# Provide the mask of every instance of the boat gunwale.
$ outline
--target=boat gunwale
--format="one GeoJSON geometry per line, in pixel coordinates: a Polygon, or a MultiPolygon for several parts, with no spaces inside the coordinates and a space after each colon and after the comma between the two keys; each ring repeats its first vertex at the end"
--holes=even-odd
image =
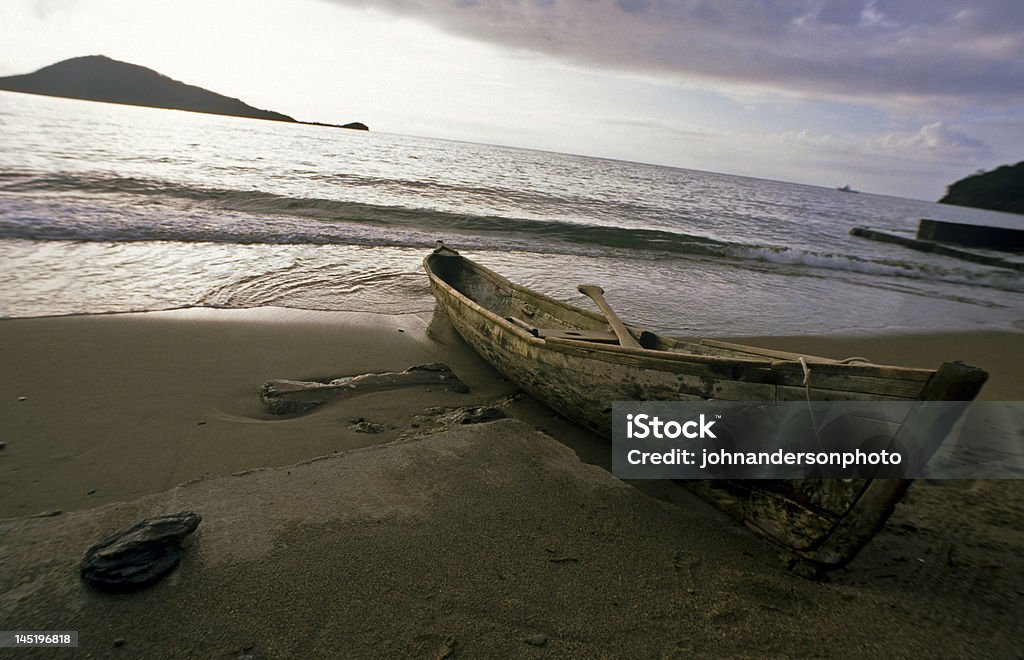
{"type": "MultiPolygon", "coordinates": [[[[697,363],[715,365],[743,366],[770,369],[773,361],[742,358],[731,358],[723,356],[709,356],[692,353],[677,353],[650,349],[625,347],[615,344],[606,344],[573,339],[551,337],[542,339],[530,333],[476,302],[451,285],[433,271],[427,262],[433,255],[429,255],[424,261],[430,279],[438,283],[450,295],[477,313],[523,340],[534,346],[566,353],[586,353],[589,359],[599,359],[620,356],[643,357],[650,361],[660,361],[684,363],[697,363]]],[[[568,307],[600,321],[605,320],[601,316],[518,285],[498,274],[468,259],[462,258],[465,264],[507,289],[511,289],[533,298],[538,298],[561,307],[568,307]]],[[[461,258],[441,255],[440,258],[461,258]]]]}
{"type": "MultiPolygon", "coordinates": [[[[891,380],[926,381],[936,373],[936,369],[908,367],[870,363],[845,363],[819,356],[795,354],[792,360],[775,357],[705,355],[696,353],[625,347],[620,345],[557,337],[540,338],[519,327],[468,297],[446,281],[429,266],[431,258],[460,259],[462,266],[489,280],[496,286],[585,316],[599,322],[606,323],[606,319],[601,315],[514,283],[505,277],[461,255],[448,255],[432,253],[425,258],[423,263],[430,279],[466,306],[520,339],[536,347],[567,353],[586,354],[587,358],[613,362],[640,358],[653,363],[681,364],[692,363],[711,366],[753,368],[769,371],[805,371],[800,358],[821,374],[873,377],[891,380]]],[[[660,339],[688,343],[695,342],[658,335],[660,339]]],[[[626,323],[627,329],[640,330],[635,326],[626,323]]]]}

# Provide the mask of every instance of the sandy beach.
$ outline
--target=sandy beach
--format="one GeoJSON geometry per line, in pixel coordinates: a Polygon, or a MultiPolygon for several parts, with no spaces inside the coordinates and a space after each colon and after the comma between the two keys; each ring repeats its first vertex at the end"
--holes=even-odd
{"type": "MultiPolygon", "coordinates": [[[[0,341],[7,347],[0,390],[0,629],[79,631],[79,650],[19,650],[16,657],[495,657],[764,657],[918,657],[1015,657],[1024,640],[1024,482],[917,482],[883,530],[850,565],[817,582],[791,574],[780,551],[672,483],[625,484],[608,474],[608,446],[517,391],[429,313],[397,316],[262,308],[0,320],[0,341]],[[134,594],[106,595],[80,582],[77,566],[87,548],[108,533],[148,516],[184,510],[204,516],[178,568],[164,582],[134,594]],[[282,419],[264,411],[257,392],[267,379],[322,380],[438,362],[448,364],[470,390],[463,394],[441,386],[365,393],[282,419]],[[505,419],[465,425],[466,412],[482,405],[500,409],[505,419]]],[[[990,371],[981,400],[1024,400],[1024,333],[987,331],[855,337],[759,337],[743,342],[833,357],[864,355],[877,361],[924,368],[957,359],[990,371]]]]}

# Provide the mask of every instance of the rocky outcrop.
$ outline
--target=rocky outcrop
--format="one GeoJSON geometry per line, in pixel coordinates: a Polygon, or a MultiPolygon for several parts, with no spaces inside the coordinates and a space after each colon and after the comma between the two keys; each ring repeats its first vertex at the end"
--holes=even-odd
{"type": "Polygon", "coordinates": [[[1024,214],[1024,160],[1012,166],[1004,165],[990,172],[981,172],[964,178],[947,187],[947,193],[938,203],[964,206],[1024,214]]]}

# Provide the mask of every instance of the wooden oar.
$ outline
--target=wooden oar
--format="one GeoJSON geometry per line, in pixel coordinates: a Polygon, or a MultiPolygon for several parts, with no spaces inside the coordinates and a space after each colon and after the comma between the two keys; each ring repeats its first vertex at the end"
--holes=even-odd
{"type": "Polygon", "coordinates": [[[600,287],[595,285],[586,285],[582,284],[577,286],[577,290],[581,293],[591,298],[603,313],[617,337],[621,346],[635,348],[641,348],[641,346],[630,333],[603,297],[604,290],[600,287]]]}

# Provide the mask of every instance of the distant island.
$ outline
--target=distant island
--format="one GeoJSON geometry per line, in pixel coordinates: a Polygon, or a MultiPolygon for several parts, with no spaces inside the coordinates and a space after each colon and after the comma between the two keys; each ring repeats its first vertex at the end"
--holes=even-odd
{"type": "Polygon", "coordinates": [[[0,78],[0,90],[4,90],[42,95],[184,111],[351,129],[369,130],[365,124],[357,122],[342,125],[302,122],[282,113],[255,108],[239,100],[175,80],[148,68],[116,60],[100,55],[68,59],[43,68],[33,73],[0,78]]]}
{"type": "Polygon", "coordinates": [[[947,193],[938,203],[972,207],[1014,213],[1024,214],[1024,160],[1014,165],[1004,165],[990,172],[980,172],[962,179],[947,187],[947,193]]]}

